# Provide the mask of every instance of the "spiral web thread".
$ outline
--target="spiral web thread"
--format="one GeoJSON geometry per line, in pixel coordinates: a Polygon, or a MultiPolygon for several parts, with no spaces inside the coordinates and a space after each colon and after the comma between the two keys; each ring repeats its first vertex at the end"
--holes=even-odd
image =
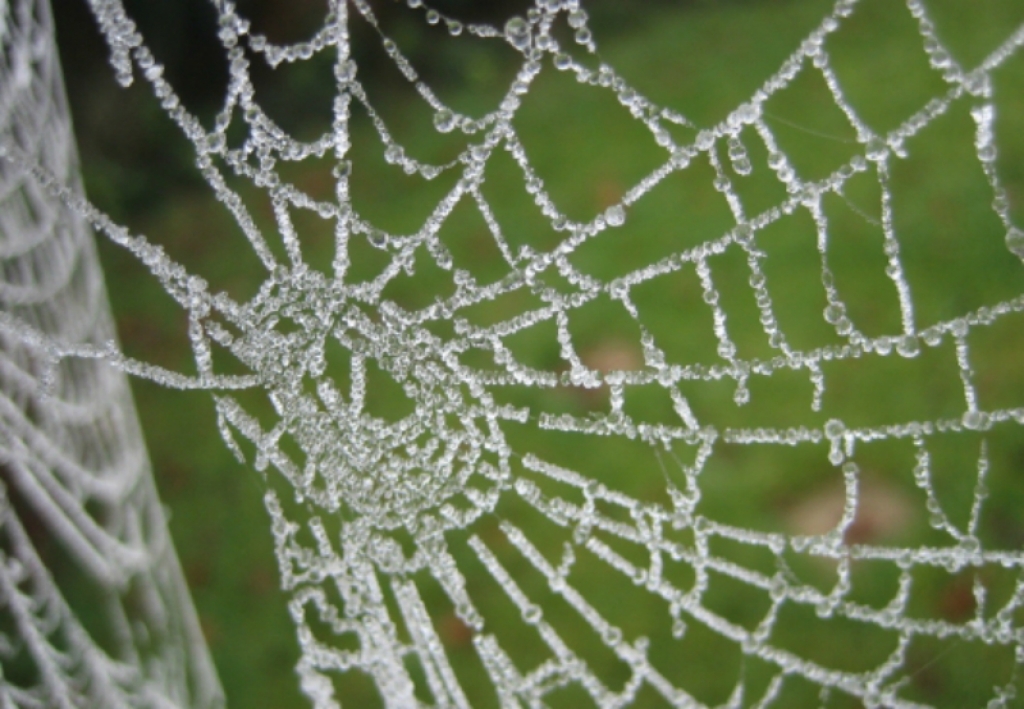
{"type": "MultiPolygon", "coordinates": [[[[109,341],[114,331],[92,236],[85,219],[46,190],[18,164],[0,161],[0,529],[0,707],[221,707],[222,696],[166,526],[124,373],[99,360],[53,359],[48,342],[90,346],[109,341]]],[[[77,159],[47,4],[26,0],[0,4],[0,146],[23,153],[74,192],[78,192],[77,159]]]]}
{"type": "Polygon", "coordinates": [[[830,62],[830,38],[859,10],[857,0],[840,0],[770,79],[720,124],[702,127],[644,97],[597,57],[586,13],[575,0],[544,0],[500,28],[461,22],[412,0],[407,4],[428,23],[513,47],[522,63],[496,108],[480,118],[461,115],[434,95],[364,1],[332,2],[325,22],[309,41],[279,47],[255,32],[229,2],[214,2],[230,71],[229,89],[212,131],[185,109],[118,0],[92,0],[118,79],[127,86],[137,70],[195,149],[198,167],[216,195],[230,210],[268,273],[258,296],[240,303],[177,264],[160,248],[118,226],[64,185],[64,174],[7,144],[7,164],[21,165],[110,239],[134,253],[186,311],[198,374],[184,375],[127,357],[112,343],[73,341],[26,318],[4,317],[4,336],[37,344],[56,364],[98,358],[167,386],[212,390],[223,438],[241,460],[247,459],[237,436],[255,445],[254,467],[292,491],[285,497],[269,485],[265,501],[301,650],[298,670],[303,690],[318,708],[340,706],[334,681],[350,672],[369,675],[387,706],[467,706],[466,676],[453,660],[424,589],[434,587],[469,633],[477,662],[501,706],[544,706],[565,688],[580,688],[599,707],[625,706],[651,694],[676,707],[705,705],[650,654],[648,638],[632,635],[593,602],[572,573],[584,557],[634,584],[638,603],[656,601],[679,643],[696,624],[721,637],[747,661],[769,668],[769,680],[748,687],[741,674],[725,703],[731,706],[782,706],[791,684],[811,684],[823,705],[851,697],[868,706],[922,706],[911,696],[908,651],[927,639],[1005,649],[1011,669],[990,694],[993,707],[1011,704],[1022,660],[1023,553],[978,538],[987,501],[988,437],[1024,424],[1024,408],[983,407],[970,360],[972,338],[1024,309],[1024,296],[996,302],[920,328],[894,222],[890,167],[933,122],[966,103],[975,123],[974,152],[990,188],[991,209],[1004,228],[1008,261],[1024,255],[1024,235],[1011,221],[1009,198],[997,175],[993,73],[1022,49],[1024,26],[1014,28],[974,67],[962,67],[943,43],[922,0],[906,0],[924,55],[944,87],[887,134],[876,134],[847,99],[830,62]],[[606,210],[583,223],[564,215],[534,168],[512,121],[537,75],[558,70],[616,98],[664,151],[663,163],[606,210]],[[732,381],[737,407],[750,401],[749,382],[795,372],[811,382],[810,411],[821,411],[829,363],[887,358],[910,360],[940,349],[953,355],[963,393],[962,409],[952,416],[857,427],[825,413],[817,427],[732,428],[698,416],[684,392],[692,383],[732,381]],[[770,449],[814,447],[831,465],[845,490],[841,520],[825,534],[790,534],[728,525],[703,513],[703,471],[724,443],[770,449]],[[736,224],[722,234],[607,282],[584,273],[570,259],[581,246],[628,228],[629,212],[650,190],[699,161],[708,161],[736,224]],[[861,175],[878,183],[886,276],[898,294],[900,329],[869,337],[854,324],[828,262],[829,220],[822,203],[861,175]],[[354,102],[371,117],[388,162],[428,181],[453,171],[459,178],[415,234],[386,233],[352,208],[349,122],[354,102]],[[792,214],[808,214],[816,226],[825,319],[841,344],[798,350],[778,323],[759,243],[763,230],[792,214]],[[432,110],[437,131],[467,135],[466,149],[449,165],[428,165],[407,155],[368,96],[350,53],[349,22],[359,18],[376,28],[385,53],[432,110]],[[849,534],[863,502],[857,450],[880,441],[906,441],[914,450],[913,480],[939,544],[911,547],[854,542],[849,534]],[[857,138],[857,154],[823,180],[805,180],[781,148],[763,104],[806,73],[820,77],[857,138]],[[645,442],[665,467],[630,471],[665,483],[665,501],[648,502],[507,442],[507,425],[645,442]],[[249,59],[276,65],[307,61],[320,53],[331,54],[337,86],[331,129],[313,141],[298,141],[274,123],[255,100],[249,59]],[[673,362],[646,327],[633,300],[634,289],[691,268],[701,283],[720,362],[673,362]],[[810,609],[822,624],[858,623],[890,638],[890,654],[866,670],[839,669],[788,648],[777,621],[793,609],[810,609]],[[485,166],[500,152],[518,163],[526,191],[561,239],[551,250],[512,247],[483,189],[485,166]],[[641,365],[605,371],[588,366],[569,332],[575,312],[602,298],[629,314],[640,332],[641,365]],[[715,258],[732,252],[744,259],[772,358],[743,358],[732,338],[716,279],[715,258]],[[438,232],[457,205],[466,203],[479,213],[507,264],[508,276],[486,285],[456,266],[438,232]],[[973,504],[965,524],[948,512],[933,485],[933,450],[941,440],[967,436],[981,440],[973,481],[973,504]],[[919,569],[977,570],[970,592],[976,611],[967,618],[922,617],[910,608],[919,569]],[[482,611],[467,564],[476,564],[534,632],[548,657],[528,666],[502,639],[482,611]],[[498,402],[497,392],[561,388],[608,391],[608,410],[580,417],[498,402]],[[417,255],[450,273],[456,292],[420,309],[404,309],[381,295],[388,283],[418,269],[417,255]],[[734,180],[755,170],[747,146],[760,142],[770,159],[764,169],[786,192],[781,202],[757,214],[748,213],[734,180]],[[306,264],[292,213],[310,211],[331,225],[337,240],[332,272],[323,273],[306,264]],[[713,608],[714,578],[732,579],[764,599],[767,612],[749,628],[713,608]],[[280,165],[326,155],[336,160],[334,198],[317,200],[283,177],[280,165]],[[562,364],[550,372],[521,362],[507,340],[544,323],[555,328],[562,364]],[[400,383],[415,410],[396,422],[365,411],[369,366],[400,383]],[[896,590],[882,606],[866,604],[852,595],[854,569],[870,562],[896,570],[896,590]],[[516,292],[533,293],[544,305],[485,327],[463,316],[470,307],[516,292]],[[272,199],[277,234],[261,230],[225,176],[249,180],[272,199]],[[661,388],[678,416],[674,424],[646,422],[625,407],[641,387],[661,388]],[[349,277],[350,249],[359,239],[388,259],[378,277],[357,283],[349,277]],[[824,591],[789,571],[793,556],[833,560],[835,583],[824,591]],[[231,390],[264,389],[278,412],[275,425],[265,427],[231,390]],[[581,642],[609,652],[626,672],[620,683],[601,676],[581,655],[581,642]],[[343,387],[326,374],[328,340],[340,344],[351,356],[351,386],[343,387]],[[775,572],[743,564],[715,551],[722,541],[770,556],[775,572]],[[1011,591],[989,602],[982,571],[1003,568],[1014,576],[1011,591]],[[502,513],[500,504],[510,498],[548,520],[543,532],[502,513]],[[251,373],[225,374],[213,367],[215,350],[232,354],[251,373]],[[551,599],[586,628],[583,640],[565,635],[551,599]],[[542,536],[563,534],[562,560],[551,561],[542,536]],[[468,352],[491,357],[492,369],[467,364],[468,352]],[[554,36],[566,25],[577,46],[561,47],[554,36]],[[431,328],[439,323],[453,323],[454,335],[438,336],[431,328]],[[670,127],[693,128],[692,139],[678,141],[670,127]],[[676,581],[672,567],[689,569],[691,582],[676,581]],[[229,141],[228,130],[243,126],[244,141],[229,141]],[[524,573],[542,579],[540,590],[523,582],[524,573]],[[557,290],[544,283],[554,273],[566,286],[557,290]],[[270,239],[282,242],[286,259],[276,257],[270,239]],[[497,518],[498,532],[478,531],[497,518]]]}

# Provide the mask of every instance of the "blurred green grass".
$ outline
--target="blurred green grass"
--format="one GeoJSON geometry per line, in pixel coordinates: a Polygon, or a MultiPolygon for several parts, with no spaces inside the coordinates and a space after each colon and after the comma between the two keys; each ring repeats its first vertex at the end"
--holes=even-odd
{"type": "MultiPolygon", "coordinates": [[[[208,394],[175,392],[138,380],[133,386],[179,553],[231,705],[239,707],[303,707],[293,669],[298,654],[284,594],[279,589],[260,476],[234,462],[218,437],[208,394]]],[[[907,144],[911,157],[892,166],[897,228],[921,327],[1024,292],[1024,268],[1007,252],[974,151],[969,104],[962,103],[907,144]]],[[[601,57],[655,102],[677,109],[702,126],[713,125],[760,86],[832,5],[819,0],[711,2],[652,7],[614,34],[616,8],[609,4],[601,57]]],[[[812,412],[807,377],[785,373],[751,382],[751,403],[738,408],[726,383],[696,383],[685,390],[699,419],[719,426],[819,426],[836,416],[854,426],[959,415],[964,406],[951,346],[912,359],[880,358],[829,364],[823,411],[812,412]]],[[[561,207],[573,218],[587,219],[607,207],[665,157],[608,93],[582,86],[549,67],[525,99],[516,124],[536,169],[561,207]]],[[[786,450],[719,443],[703,475],[700,512],[713,519],[763,531],[800,531],[803,509],[831,505],[839,478],[819,445],[786,450]]],[[[928,68],[904,6],[887,0],[866,0],[829,45],[843,89],[872,129],[888,131],[931,96],[939,80],[928,68]]],[[[672,640],[663,601],[636,604],[637,589],[595,559],[581,556],[572,577],[591,602],[619,623],[627,637],[650,635],[655,665],[704,703],[724,703],[741,675],[756,697],[772,675],[765,664],[742,659],[738,648],[692,620],[683,641],[672,640]]],[[[724,233],[733,223],[705,158],[666,180],[630,210],[626,225],[572,254],[573,265],[604,280],[724,233]]],[[[225,210],[204,194],[181,189],[158,201],[131,224],[217,286],[239,296],[254,292],[261,276],[258,264],[225,210]]],[[[882,273],[881,232],[858,212],[877,216],[878,189],[868,179],[852,182],[844,200],[825,200],[831,231],[829,257],[852,318],[867,335],[898,333],[897,293],[882,273]]],[[[799,212],[757,235],[781,325],[796,348],[839,344],[821,316],[825,304],[812,222],[799,212]]],[[[126,352],[186,372],[191,369],[184,317],[130,257],[102,243],[108,284],[126,352]]],[[[587,474],[644,501],[664,501],[664,478],[652,449],[634,442],[539,431],[533,422],[505,430],[512,447],[587,474]]],[[[767,102],[767,120],[801,176],[822,177],[860,149],[817,74],[809,73],[767,102]]],[[[388,164],[365,116],[353,118],[353,203],[379,228],[408,233],[418,227],[454,178],[421,183],[388,164]]],[[[953,707],[980,706],[995,683],[1007,681],[1008,654],[973,643],[915,643],[907,659],[915,699],[953,707]]],[[[694,272],[687,270],[636,289],[641,318],[673,362],[716,362],[709,315],[694,272]]],[[[864,530],[865,541],[912,545],[937,543],[912,480],[913,446],[890,441],[861,447],[855,458],[903,525],[864,530]]],[[[773,637],[786,647],[834,666],[857,669],[878,664],[892,647],[889,635],[869,626],[830,621],[789,606],[773,637]]],[[[1018,550],[1024,542],[1024,442],[1016,427],[990,433],[991,495],[983,522],[987,545],[1018,550]]],[[[1015,314],[971,339],[982,407],[1020,406],[1024,398],[1024,322],[1015,314]]],[[[1019,2],[929,2],[940,34],[969,67],[1024,18],[1019,2]]],[[[1018,223],[1024,223],[1024,59],[1018,55],[995,73],[999,163],[1018,223]]],[[[500,155],[489,164],[485,188],[510,243],[549,249],[558,239],[526,194],[516,168],[500,155]]],[[[635,323],[608,300],[574,314],[572,336],[583,357],[636,367],[641,360],[635,323]]],[[[417,158],[442,161],[458,151],[457,137],[436,134],[429,114],[410,92],[388,82],[374,95],[396,138],[417,158]]],[[[727,253],[711,263],[741,357],[769,357],[743,260],[727,253]]],[[[477,213],[459,208],[440,233],[460,266],[486,283],[502,275],[501,261],[477,213]]],[[[530,629],[481,568],[469,578],[489,623],[524,667],[545,656],[530,629]]],[[[623,665],[593,647],[530,566],[508,551],[507,565],[591,664],[613,686],[625,680],[623,665]]],[[[939,495],[951,510],[969,509],[980,437],[970,433],[934,452],[939,495]]],[[[970,575],[923,570],[914,612],[961,622],[973,612],[970,575]]],[[[470,45],[476,70],[440,87],[444,100],[467,111],[485,107],[480,90],[509,78],[509,56],[470,45]]],[[[720,614],[749,627],[764,615],[766,599],[732,580],[715,576],[706,602],[720,614]]],[[[606,394],[566,389],[497,393],[536,411],[586,413],[607,408],[606,394]]],[[[487,682],[457,624],[437,617],[467,695],[486,707],[487,682]]],[[[451,289],[450,276],[424,263],[416,276],[397,280],[386,295],[414,308],[451,289]]],[[[785,192],[766,173],[764,149],[748,139],[755,171],[737,185],[751,214],[776,204],[785,192]]],[[[536,328],[508,340],[521,360],[551,370],[560,364],[554,329],[536,328]]],[[[514,499],[505,499],[498,514],[542,535],[541,550],[557,559],[566,533],[514,499]]],[[[881,606],[897,587],[892,565],[865,563],[855,571],[858,598],[881,606]]],[[[327,269],[333,243],[327,223],[312,217],[298,223],[310,263],[327,269]]],[[[646,421],[666,420],[674,414],[661,389],[631,393],[628,410],[646,421]]],[[[835,580],[834,568],[794,556],[788,561],[799,578],[826,590],[835,580]]],[[[310,193],[331,192],[330,164],[299,167],[290,178],[310,193]]],[[[339,682],[345,706],[375,706],[373,686],[353,676],[339,682]]],[[[771,573],[772,561],[750,548],[721,542],[714,553],[771,573]]],[[[795,681],[778,706],[817,706],[817,688],[795,681]]],[[[484,307],[472,317],[497,320],[529,308],[529,301],[512,299],[484,307]]],[[[268,234],[274,231],[270,209],[256,190],[238,185],[268,234]]],[[[354,254],[353,277],[374,273],[376,253],[366,247],[354,254]]],[[[87,179],[93,199],[116,201],[86,158],[87,179]]],[[[1013,580],[986,570],[993,600],[1008,592],[1013,580]]],[[[586,698],[564,693],[551,706],[582,706],[586,698]]],[[[189,147],[164,132],[157,138],[187,156],[189,147]]],[[[489,519],[473,531],[488,540],[499,537],[489,519]]],[[[378,388],[367,405],[390,411],[378,388]]],[[[471,555],[453,552],[466,569],[480,566],[471,555]]],[[[443,609],[442,594],[427,590],[427,604],[443,609]]],[[[834,695],[829,706],[858,706],[834,695]]],[[[658,706],[643,694],[637,706],[658,706]]]]}

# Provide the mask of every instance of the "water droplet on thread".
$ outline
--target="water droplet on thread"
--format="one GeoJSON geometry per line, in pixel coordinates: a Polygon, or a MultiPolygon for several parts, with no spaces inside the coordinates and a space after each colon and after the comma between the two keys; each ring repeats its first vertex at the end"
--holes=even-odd
{"type": "Polygon", "coordinates": [[[711,131],[705,130],[697,134],[695,143],[697,148],[702,151],[705,151],[709,149],[714,145],[715,139],[715,135],[711,131]]]}
{"type": "Polygon", "coordinates": [[[830,419],[825,425],[824,430],[826,437],[833,439],[842,436],[846,429],[846,428],[843,422],[837,419],[830,419]]]}
{"type": "Polygon", "coordinates": [[[569,13],[568,22],[571,28],[578,29],[584,26],[588,18],[586,11],[577,8],[569,13]]]}
{"type": "Polygon", "coordinates": [[[920,351],[920,344],[917,337],[912,335],[906,335],[899,338],[897,345],[897,352],[902,356],[908,358],[916,357],[920,351]]]}
{"type": "Polygon", "coordinates": [[[983,72],[976,71],[966,76],[963,82],[964,89],[973,96],[982,98],[990,96],[992,91],[989,76],[983,72]]]}
{"type": "Polygon", "coordinates": [[[964,427],[970,430],[980,430],[984,428],[988,421],[987,415],[983,412],[976,410],[970,410],[965,413],[962,418],[962,423],[964,427]]]}
{"type": "Polygon", "coordinates": [[[526,20],[518,16],[514,16],[505,23],[504,34],[506,38],[516,49],[523,50],[527,48],[530,43],[530,25],[526,20]]]}
{"type": "Polygon", "coordinates": [[[435,127],[439,132],[448,133],[452,131],[457,126],[457,120],[455,114],[449,109],[446,108],[439,111],[434,114],[434,123],[435,127]]]}
{"type": "Polygon", "coordinates": [[[1022,259],[1024,259],[1024,231],[1013,226],[1007,233],[1005,239],[1007,247],[1011,252],[1022,259]]]}
{"type": "Polygon", "coordinates": [[[226,145],[225,137],[223,133],[213,133],[207,137],[205,148],[207,152],[215,153],[219,153],[223,151],[226,145]]]}
{"type": "Polygon", "coordinates": [[[884,140],[876,136],[868,140],[866,147],[866,156],[869,160],[876,161],[882,161],[888,154],[888,146],[884,140]]]}
{"type": "Polygon", "coordinates": [[[621,226],[625,221],[626,216],[624,208],[620,205],[613,205],[606,210],[604,214],[604,219],[609,226],[616,227],[621,226]]]}
{"type": "Polygon", "coordinates": [[[752,103],[745,103],[736,110],[734,115],[736,120],[740,123],[745,124],[753,123],[760,117],[761,111],[760,105],[752,103]]]}
{"type": "Polygon", "coordinates": [[[753,230],[749,224],[744,223],[737,226],[734,230],[733,235],[736,242],[740,244],[749,244],[753,237],[753,230]]]}
{"type": "Polygon", "coordinates": [[[615,627],[610,626],[603,632],[603,638],[606,644],[611,645],[617,645],[622,639],[622,631],[615,627]]]}

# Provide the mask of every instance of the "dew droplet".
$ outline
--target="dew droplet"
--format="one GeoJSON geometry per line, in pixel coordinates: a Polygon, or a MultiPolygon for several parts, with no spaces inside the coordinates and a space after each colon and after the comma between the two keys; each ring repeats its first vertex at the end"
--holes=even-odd
{"type": "Polygon", "coordinates": [[[866,147],[866,156],[868,159],[876,162],[885,159],[888,153],[888,148],[886,142],[877,136],[874,136],[868,140],[866,147]]]}
{"type": "Polygon", "coordinates": [[[1024,259],[1024,231],[1015,227],[1011,227],[1006,235],[1005,240],[1008,249],[1017,256],[1024,259]]]}
{"type": "Polygon", "coordinates": [[[995,145],[988,142],[987,144],[980,146],[977,151],[978,157],[982,162],[989,163],[994,162],[997,156],[997,151],[995,145]]]}
{"type": "Polygon", "coordinates": [[[942,336],[942,332],[938,328],[932,327],[921,332],[921,337],[927,345],[932,347],[936,346],[941,342],[942,336]]]}
{"type": "Polygon", "coordinates": [[[840,437],[845,432],[846,428],[843,422],[837,419],[831,419],[825,424],[824,431],[827,438],[834,439],[840,437]]]}
{"type": "Polygon", "coordinates": [[[206,138],[206,152],[219,153],[224,150],[226,143],[225,137],[223,133],[213,133],[206,138]]]}
{"type": "Polygon", "coordinates": [[[710,131],[704,130],[697,134],[695,143],[697,148],[702,151],[705,151],[709,149],[714,145],[715,139],[715,135],[710,131]]]}
{"type": "Polygon", "coordinates": [[[450,109],[444,108],[434,114],[434,123],[435,127],[439,132],[448,133],[452,131],[456,126],[458,121],[455,115],[450,109]]]}
{"type": "Polygon", "coordinates": [[[733,161],[733,167],[736,173],[742,176],[746,176],[751,174],[753,169],[751,162],[746,157],[733,161]]]}
{"type": "Polygon", "coordinates": [[[587,12],[578,8],[571,11],[568,16],[568,22],[570,26],[575,29],[578,29],[584,26],[588,18],[587,12]]]}
{"type": "Polygon", "coordinates": [[[734,229],[733,236],[735,241],[740,244],[749,244],[753,237],[753,230],[749,224],[744,223],[739,225],[734,229]]]}
{"type": "Polygon", "coordinates": [[[352,165],[350,160],[341,160],[332,170],[332,174],[339,179],[350,177],[352,170],[352,165]]]}
{"type": "Polygon", "coordinates": [[[504,34],[506,38],[516,49],[523,50],[530,45],[530,25],[526,20],[518,16],[514,16],[505,23],[504,34]]]}
{"type": "Polygon", "coordinates": [[[905,335],[899,338],[897,345],[897,352],[902,356],[908,358],[916,357],[920,351],[920,344],[917,337],[912,335],[905,335]]]}
{"type": "Polygon", "coordinates": [[[336,76],[340,84],[346,84],[351,82],[355,79],[357,72],[357,67],[356,62],[350,59],[341,64],[336,70],[336,76]]]}
{"type": "Polygon", "coordinates": [[[573,533],[574,542],[578,545],[584,545],[590,537],[590,529],[582,526],[576,528],[573,533]]]}
{"type": "Polygon", "coordinates": [[[988,418],[986,414],[977,410],[969,410],[962,416],[962,423],[964,427],[970,430],[980,430],[984,428],[988,422],[988,418]]]}
{"type": "Polygon", "coordinates": [[[760,105],[752,103],[743,103],[736,111],[734,115],[737,122],[744,124],[754,123],[760,116],[761,110],[760,105]]]}
{"type": "Polygon", "coordinates": [[[620,205],[613,205],[606,210],[604,214],[604,219],[609,226],[616,227],[623,225],[626,217],[624,208],[620,205]]]}
{"type": "Polygon", "coordinates": [[[988,74],[977,71],[966,76],[963,82],[964,89],[973,96],[978,97],[988,97],[991,93],[991,84],[988,74]]]}

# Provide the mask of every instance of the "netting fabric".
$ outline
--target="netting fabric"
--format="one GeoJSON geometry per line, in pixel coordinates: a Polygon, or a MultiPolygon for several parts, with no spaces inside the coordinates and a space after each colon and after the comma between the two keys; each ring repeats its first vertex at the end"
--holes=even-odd
{"type": "MultiPolygon", "coordinates": [[[[164,521],[125,375],[102,361],[54,358],[49,342],[71,347],[113,347],[114,331],[93,239],[86,220],[42,185],[24,162],[0,161],[0,707],[221,707],[222,694],[164,521]]],[[[76,154],[47,4],[27,0],[0,4],[0,150],[17,152],[76,195],[80,191],[76,154]]]]}
{"type": "MultiPolygon", "coordinates": [[[[1023,552],[996,498],[1016,495],[1013,455],[1024,419],[1024,391],[995,384],[983,390],[994,334],[1020,328],[1023,239],[999,162],[997,109],[1021,93],[999,77],[1022,53],[1024,26],[1007,27],[971,65],[945,43],[926,0],[887,4],[912,31],[905,50],[931,77],[904,113],[885,131],[845,86],[836,47],[863,27],[866,2],[839,0],[761,86],[717,122],[701,126],[681,105],[659,106],[601,58],[585,7],[576,0],[541,0],[498,27],[463,21],[411,0],[407,11],[459,41],[497,44],[515,56],[515,69],[492,106],[473,115],[441,101],[365,0],[331,1],[323,24],[305,41],[285,46],[268,41],[230,2],[214,1],[230,79],[222,107],[209,127],[187,110],[118,0],[91,2],[121,83],[142,79],[195,150],[196,164],[265,269],[257,295],[239,299],[198,277],[152,242],[117,226],[65,185],[66,174],[6,141],[7,165],[33,165],[33,190],[48,190],[146,266],[186,313],[196,372],[177,373],[124,356],[115,346],[5,317],[5,338],[26,338],[64,368],[95,357],[168,386],[210,389],[225,443],[261,474],[279,566],[302,654],[297,669],[304,693],[321,709],[343,704],[346,677],[368,677],[385,706],[867,706],[906,707],[942,703],[917,681],[932,663],[961,652],[992,673],[983,694],[992,707],[1013,705],[1022,661],[1023,552]],[[552,73],[613,101],[659,155],[655,168],[585,218],[562,205],[518,125],[532,91],[552,73]],[[902,182],[893,176],[929,148],[930,132],[953,119],[970,126],[952,170],[974,170],[983,186],[978,231],[933,247],[953,259],[988,253],[1005,279],[997,286],[943,283],[943,307],[922,305],[917,249],[940,238],[908,227],[903,184],[927,179],[930,162],[902,182]],[[434,164],[400,143],[352,57],[350,27],[362,25],[430,112],[436,136],[460,136],[454,159],[434,164]],[[352,201],[360,171],[352,136],[355,115],[366,118],[383,158],[407,178],[448,185],[419,226],[405,234],[380,226],[352,201]],[[313,138],[292,136],[258,100],[251,68],[329,61],[336,86],[328,129],[313,138]],[[806,168],[772,107],[810,81],[835,115],[846,154],[823,172],[806,168]],[[713,229],[680,222],[661,254],[629,241],[648,201],[670,206],[688,199],[678,180],[700,183],[727,215],[713,229]],[[787,524],[743,505],[779,478],[825,492],[811,505],[825,520],[787,524]],[[502,161],[551,239],[538,245],[500,215],[491,175],[502,161]],[[499,276],[479,277],[445,235],[464,212],[480,225],[473,237],[498,254],[499,276]],[[331,162],[331,194],[315,194],[292,177],[294,163],[331,162]],[[448,286],[435,298],[415,304],[391,294],[429,270],[448,286]],[[813,338],[791,323],[789,294],[798,282],[816,308],[813,338]],[[394,416],[373,408],[375,381],[401,391],[406,408],[394,416]],[[325,268],[307,259],[310,221],[334,245],[325,268]],[[623,254],[616,273],[586,267],[598,248],[623,254]],[[580,322],[616,333],[605,348],[584,345],[580,322]],[[751,178],[768,182],[776,197],[756,206],[744,187],[751,178]],[[274,218],[261,223],[243,196],[265,195],[274,218]],[[920,521],[920,530],[886,536],[889,523],[904,516],[920,521]],[[258,414],[242,393],[266,392],[274,413],[258,414]],[[850,279],[845,266],[865,254],[870,281],[850,279]],[[811,254],[798,271],[785,269],[800,248],[811,254]],[[369,252],[379,266],[368,276],[358,262],[369,252]],[[690,342],[704,342],[707,354],[688,356],[690,342]],[[734,324],[745,316],[756,325],[741,335],[734,324]]],[[[778,500],[792,520],[801,506],[778,500]]]]}

